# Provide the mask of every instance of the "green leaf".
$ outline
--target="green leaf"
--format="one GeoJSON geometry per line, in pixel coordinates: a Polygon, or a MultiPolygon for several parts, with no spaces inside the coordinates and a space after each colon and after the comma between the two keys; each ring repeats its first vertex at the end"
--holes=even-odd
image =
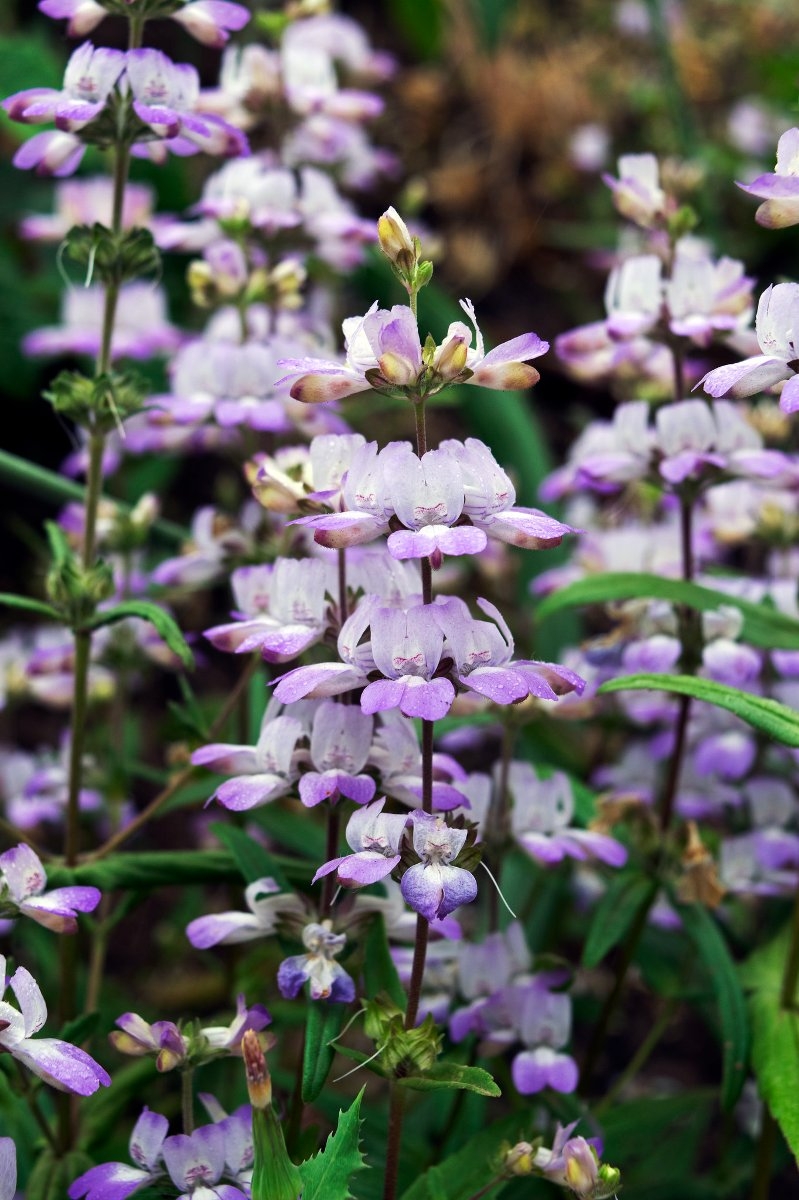
{"type": "Polygon", "coordinates": [[[697,948],[702,963],[709,973],[717,1001],[721,1026],[723,1061],[723,1074],[721,1094],[722,1107],[727,1111],[731,1110],[739,1096],[746,1077],[749,1047],[749,1025],[747,1017],[746,1004],[736,966],[732,959],[725,940],[707,909],[699,905],[686,905],[677,903],[676,907],[682,919],[685,932],[697,948]]]}
{"type": "Polygon", "coordinates": [[[799,1164],[799,1014],[792,1010],[783,1008],[781,1003],[782,983],[790,942],[791,931],[788,925],[776,938],[760,949],[744,964],[741,973],[745,987],[754,989],[749,998],[749,1010],[752,1028],[752,1064],[761,1097],[768,1106],[794,1156],[799,1164]]]}
{"type": "Polygon", "coordinates": [[[360,1107],[364,1090],[363,1088],[347,1111],[340,1110],[336,1129],[328,1138],[324,1148],[312,1158],[302,1163],[299,1168],[303,1186],[302,1200],[350,1200],[352,1195],[349,1186],[352,1175],[367,1167],[359,1146],[360,1122],[360,1107]]]}
{"type": "Polygon", "coordinates": [[[419,1091],[426,1091],[457,1088],[494,1098],[501,1096],[501,1090],[489,1072],[479,1067],[443,1061],[434,1063],[423,1075],[415,1076],[411,1075],[398,1078],[397,1084],[419,1091]]]}
{"type": "Polygon", "coordinates": [[[136,617],[151,623],[167,645],[178,657],[187,669],[192,669],[194,665],[194,657],[176,621],[166,610],[153,602],[136,599],[122,602],[111,609],[99,612],[91,622],[90,628],[95,629],[131,617],[136,617]]]}
{"type": "Polygon", "coordinates": [[[59,1031],[59,1039],[75,1044],[79,1044],[87,1040],[95,1031],[100,1019],[100,1014],[97,1010],[89,1013],[81,1014],[66,1023],[59,1031]]]}
{"type": "MultiPolygon", "coordinates": [[[[429,1168],[402,1194],[401,1200],[470,1200],[496,1178],[498,1160],[504,1145],[533,1140],[533,1114],[528,1108],[492,1124],[486,1129],[470,1138],[467,1143],[442,1162],[429,1168]]],[[[501,1185],[491,1192],[491,1200],[500,1195],[501,1185]]]]}
{"type": "Polygon", "coordinates": [[[313,1103],[321,1092],[330,1070],[336,1051],[330,1044],[337,1039],[343,1026],[346,1009],[343,1004],[309,1000],[306,1020],[305,1039],[302,1076],[302,1099],[305,1104],[313,1103]]]}
{"type": "Polygon", "coordinates": [[[588,967],[595,967],[614,946],[624,939],[640,911],[650,908],[657,886],[644,876],[627,874],[613,879],[596,908],[583,950],[583,964],[588,967]]]}
{"type": "Polygon", "coordinates": [[[405,1010],[407,997],[390,952],[383,915],[377,913],[369,923],[364,942],[364,952],[363,967],[366,996],[375,996],[382,992],[386,992],[400,1009],[405,1010]]]}
{"type": "Polygon", "coordinates": [[[634,598],[654,598],[685,606],[701,612],[714,610],[723,605],[737,608],[743,616],[741,640],[752,645],[768,649],[799,649],[799,620],[765,604],[754,603],[726,593],[690,582],[641,573],[604,573],[590,576],[551,593],[536,609],[536,616],[539,621],[572,606],[598,604],[634,598]]]}
{"type": "Polygon", "coordinates": [[[253,1107],[253,1137],[254,1157],[251,1190],[252,1200],[298,1200],[303,1187],[300,1169],[289,1159],[282,1130],[273,1107],[269,1103],[266,1108],[253,1107]]]}
{"type": "Polygon", "coordinates": [[[58,887],[76,884],[96,886],[104,891],[119,889],[150,889],[161,886],[238,880],[240,876],[235,862],[226,851],[154,851],[137,853],[122,853],[72,868],[48,865],[48,881],[51,886],[58,887]]]}
{"type": "Polygon", "coordinates": [[[94,1165],[89,1157],[84,1152],[76,1150],[68,1152],[64,1157],[56,1157],[50,1149],[46,1148],[40,1154],[28,1179],[25,1194],[29,1200],[62,1200],[67,1195],[69,1187],[76,1178],[94,1165]]]}
{"type": "Polygon", "coordinates": [[[157,1075],[154,1059],[147,1057],[115,1065],[113,1073],[113,1085],[109,1088],[101,1088],[95,1093],[81,1102],[81,1144],[91,1152],[96,1152],[98,1158],[102,1158],[102,1152],[107,1151],[108,1141],[118,1132],[123,1115],[154,1088],[157,1075]]]}
{"type": "Polygon", "coordinates": [[[690,676],[641,673],[608,681],[598,689],[601,694],[627,690],[658,690],[692,697],[725,709],[785,745],[799,747],[799,714],[794,710],[773,700],[765,699],[714,681],[690,676]]]}
{"type": "Polygon", "coordinates": [[[282,891],[290,891],[290,887],[279,865],[267,849],[248,835],[244,830],[216,821],[210,828],[223,845],[230,851],[241,873],[245,883],[249,884],[266,877],[271,877],[282,891]]]}
{"type": "Polygon", "coordinates": [[[27,597],[8,593],[0,593],[0,605],[7,607],[33,612],[54,619],[59,619],[60,615],[54,607],[42,601],[27,597]]]}

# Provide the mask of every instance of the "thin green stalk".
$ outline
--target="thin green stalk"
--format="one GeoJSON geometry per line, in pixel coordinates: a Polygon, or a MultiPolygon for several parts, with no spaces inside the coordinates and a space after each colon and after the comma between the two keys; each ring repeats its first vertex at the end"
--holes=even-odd
{"type": "Polygon", "coordinates": [[[190,1135],[194,1129],[194,1105],[193,1082],[194,1071],[191,1067],[181,1071],[181,1107],[183,1130],[184,1134],[190,1135]]]}
{"type": "Polygon", "coordinates": [[[405,1103],[405,1092],[392,1080],[390,1087],[390,1097],[387,1140],[385,1160],[385,1178],[383,1200],[396,1200],[399,1158],[405,1103]]]}
{"type": "Polygon", "coordinates": [[[52,1150],[57,1151],[58,1147],[55,1136],[47,1120],[39,1107],[38,1100],[29,1078],[19,1061],[15,1059],[15,1064],[18,1074],[23,1095],[31,1113],[52,1150]]]}
{"type": "Polygon", "coordinates": [[[751,1200],[769,1200],[773,1157],[776,1146],[778,1129],[777,1124],[768,1107],[764,1103],[762,1114],[762,1124],[756,1152],[751,1200]]]}
{"type": "Polygon", "coordinates": [[[795,896],[792,918],[790,946],[784,969],[781,988],[780,1003],[782,1010],[794,1010],[797,979],[799,975],[799,888],[798,886],[795,896]]]}
{"type": "Polygon", "coordinates": [[[638,1073],[646,1063],[673,1019],[677,1006],[675,999],[670,999],[664,1006],[658,1018],[626,1067],[600,1102],[593,1110],[597,1117],[609,1108],[617,1097],[638,1073]]]}
{"type": "Polygon", "coordinates": [[[301,1132],[304,1109],[304,1103],[302,1097],[302,1082],[305,1053],[306,1033],[306,1028],[304,1025],[297,1055],[296,1064],[295,1081],[288,1112],[285,1135],[286,1146],[291,1157],[298,1158],[300,1151],[299,1141],[301,1132]]]}

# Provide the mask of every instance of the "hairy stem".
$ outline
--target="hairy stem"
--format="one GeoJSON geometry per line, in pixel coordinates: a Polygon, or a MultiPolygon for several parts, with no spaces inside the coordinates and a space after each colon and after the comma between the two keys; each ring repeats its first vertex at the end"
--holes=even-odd
{"type": "Polygon", "coordinates": [[[399,1154],[402,1132],[405,1102],[405,1094],[395,1081],[391,1081],[388,1125],[388,1132],[385,1161],[386,1168],[383,1200],[395,1200],[397,1189],[397,1181],[399,1161],[399,1154]]]}

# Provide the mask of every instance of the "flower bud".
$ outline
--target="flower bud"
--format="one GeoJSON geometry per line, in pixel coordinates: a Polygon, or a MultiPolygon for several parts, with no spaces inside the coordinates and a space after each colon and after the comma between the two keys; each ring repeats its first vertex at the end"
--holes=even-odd
{"type": "Polygon", "coordinates": [[[383,252],[389,260],[405,274],[410,272],[416,264],[418,258],[417,249],[404,221],[392,206],[379,219],[377,225],[379,243],[383,252]]]}
{"type": "Polygon", "coordinates": [[[209,307],[213,302],[215,291],[213,273],[209,264],[202,260],[193,260],[188,266],[186,276],[187,284],[190,290],[192,302],[199,307],[209,307]]]}
{"type": "Polygon", "coordinates": [[[271,1080],[263,1051],[257,1033],[251,1029],[245,1032],[241,1040],[241,1048],[245,1069],[247,1086],[250,1102],[255,1109],[263,1110],[271,1104],[272,1094],[271,1080]]]}
{"type": "Polygon", "coordinates": [[[519,1142],[507,1151],[503,1165],[503,1172],[513,1176],[522,1176],[531,1174],[533,1170],[533,1146],[527,1142],[519,1142]]]}

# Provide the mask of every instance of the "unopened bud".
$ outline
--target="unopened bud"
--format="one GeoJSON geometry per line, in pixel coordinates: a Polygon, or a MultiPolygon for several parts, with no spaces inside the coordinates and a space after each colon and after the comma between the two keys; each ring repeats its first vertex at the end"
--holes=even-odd
{"type": "Polygon", "coordinates": [[[527,1142],[520,1142],[515,1145],[507,1152],[503,1165],[504,1172],[512,1176],[522,1176],[531,1174],[533,1169],[533,1146],[527,1142]]]}
{"type": "Polygon", "coordinates": [[[404,273],[410,272],[417,262],[417,249],[405,223],[394,208],[390,207],[379,219],[377,225],[378,237],[381,249],[388,259],[404,273]]]}
{"type": "Polygon", "coordinates": [[[262,1048],[257,1033],[253,1030],[249,1030],[244,1033],[241,1042],[242,1053],[244,1064],[249,1098],[253,1108],[261,1110],[265,1109],[271,1104],[272,1094],[271,1080],[262,1048]]]}
{"type": "Polygon", "coordinates": [[[186,275],[187,283],[191,293],[192,302],[200,307],[208,307],[212,304],[215,294],[215,290],[213,272],[208,263],[203,260],[193,260],[188,266],[186,275]]]}
{"type": "Polygon", "coordinates": [[[451,381],[461,374],[466,366],[468,351],[468,346],[465,337],[457,335],[449,338],[440,348],[433,362],[433,368],[443,380],[451,381]]]}
{"type": "Polygon", "coordinates": [[[154,493],[144,493],[137,502],[130,514],[130,521],[136,528],[146,529],[158,518],[160,507],[158,499],[154,493]]]}

